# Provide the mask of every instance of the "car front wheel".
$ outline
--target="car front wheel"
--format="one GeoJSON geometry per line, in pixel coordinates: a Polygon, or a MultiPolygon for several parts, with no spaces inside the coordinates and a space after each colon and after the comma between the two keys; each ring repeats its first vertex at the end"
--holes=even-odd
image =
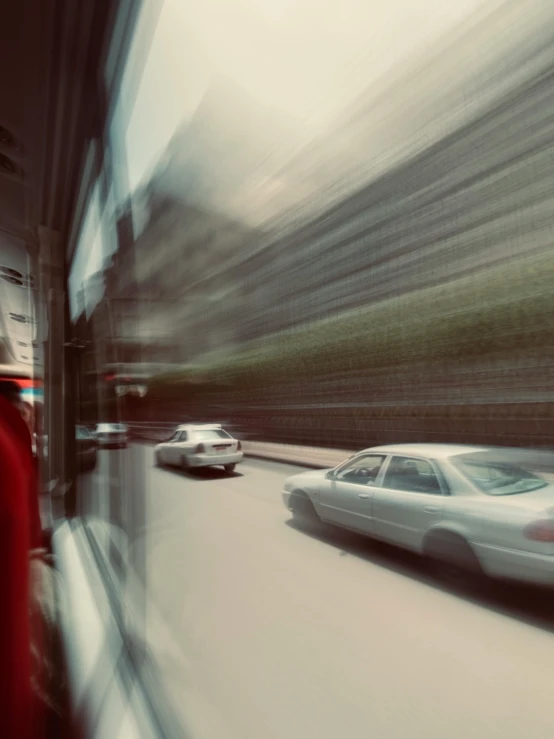
{"type": "Polygon", "coordinates": [[[235,470],[236,464],[227,464],[223,466],[226,473],[231,473],[235,470]]]}
{"type": "Polygon", "coordinates": [[[308,496],[302,492],[296,491],[292,493],[290,509],[295,520],[300,521],[320,521],[319,517],[316,512],[312,502],[308,496]]]}

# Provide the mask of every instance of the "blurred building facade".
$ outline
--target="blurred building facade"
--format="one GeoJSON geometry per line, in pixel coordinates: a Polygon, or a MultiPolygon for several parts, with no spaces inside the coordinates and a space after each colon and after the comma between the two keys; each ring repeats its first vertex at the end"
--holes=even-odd
{"type": "Polygon", "coordinates": [[[350,107],[327,133],[284,162],[283,151],[294,151],[295,137],[285,125],[268,126],[268,114],[247,100],[230,118],[224,114],[241,95],[221,85],[211,91],[191,122],[178,131],[147,186],[135,195],[120,219],[120,248],[106,275],[112,320],[121,345],[140,345],[143,361],[189,362],[211,352],[234,347],[301,324],[470,274],[518,256],[550,249],[554,190],[554,140],[551,60],[554,53],[554,12],[543,3],[508,3],[422,57],[350,107]],[[269,195],[256,203],[253,195],[260,181],[279,183],[279,192],[290,189],[288,198],[269,195]]]}

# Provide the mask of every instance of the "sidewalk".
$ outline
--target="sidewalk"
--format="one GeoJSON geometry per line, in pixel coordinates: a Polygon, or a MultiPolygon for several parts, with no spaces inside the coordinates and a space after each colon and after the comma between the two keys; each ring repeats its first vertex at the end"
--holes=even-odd
{"type": "MultiPolygon", "coordinates": [[[[311,468],[322,468],[335,467],[356,452],[308,446],[249,441],[245,440],[241,442],[245,456],[255,458],[272,460],[284,463],[295,464],[311,468]]],[[[174,428],[171,424],[150,425],[146,424],[137,424],[134,428],[137,438],[141,438],[145,441],[152,443],[157,443],[168,438],[168,428],[174,428]]]]}
{"type": "Polygon", "coordinates": [[[293,445],[243,441],[242,446],[246,456],[271,460],[314,468],[322,468],[335,467],[355,453],[350,451],[293,445]]]}

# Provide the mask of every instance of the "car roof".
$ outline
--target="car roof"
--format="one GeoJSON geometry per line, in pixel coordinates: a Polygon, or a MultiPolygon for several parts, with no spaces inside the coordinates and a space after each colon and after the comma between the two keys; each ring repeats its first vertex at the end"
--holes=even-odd
{"type": "Polygon", "coordinates": [[[362,450],[365,452],[383,452],[389,454],[396,454],[422,456],[434,459],[446,458],[465,454],[488,451],[492,450],[488,447],[480,446],[431,443],[403,443],[405,444],[386,445],[362,450]]]}
{"type": "Polygon", "coordinates": [[[219,430],[222,428],[221,424],[194,424],[190,423],[188,424],[183,424],[178,426],[177,430],[193,430],[197,429],[212,430],[219,430]]]}

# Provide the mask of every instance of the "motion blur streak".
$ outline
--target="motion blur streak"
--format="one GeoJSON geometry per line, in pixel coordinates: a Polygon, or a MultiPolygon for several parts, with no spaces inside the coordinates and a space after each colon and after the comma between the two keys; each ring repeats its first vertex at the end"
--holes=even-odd
{"type": "MultiPolygon", "coordinates": [[[[77,504],[99,562],[108,559],[113,599],[121,610],[116,624],[132,658],[153,646],[143,669],[198,736],[324,738],[343,733],[349,737],[464,736],[546,739],[553,733],[546,686],[553,666],[551,598],[516,591],[529,607],[489,594],[474,602],[436,588],[407,556],[295,528],[279,500],[290,469],[275,462],[252,462],[251,448],[294,445],[295,463],[309,467],[311,458],[344,459],[348,452],[391,443],[432,442],[530,448],[552,447],[554,384],[552,317],[554,313],[554,6],[550,0],[491,1],[245,0],[143,2],[118,98],[110,103],[107,130],[90,144],[91,188],[82,199],[82,223],[76,228],[70,280],[72,366],[78,378],[76,412],[84,473],[79,476],[77,504]],[[219,443],[186,449],[192,425],[220,424],[236,446],[237,461],[226,461],[219,443]],[[101,426],[118,422],[121,449],[110,449],[101,426]],[[226,472],[189,472],[191,464],[209,464],[212,450],[226,472]],[[140,600],[132,636],[125,617],[140,600]]],[[[516,525],[517,495],[496,499],[508,540],[516,525]]],[[[370,494],[351,493],[371,525],[370,494]]],[[[439,496],[454,491],[427,462],[439,496]]],[[[537,495],[541,524],[551,513],[537,495]]],[[[439,516],[441,503],[431,502],[426,512],[439,516]]],[[[550,549],[540,557],[548,576],[550,549]]]]}
{"type": "Polygon", "coordinates": [[[244,427],[270,440],[349,446],[362,430],[369,442],[429,440],[546,444],[553,396],[549,336],[554,266],[551,251],[554,146],[551,65],[554,42],[549,3],[513,2],[469,18],[464,27],[405,60],[353,102],[308,143],[301,123],[268,108],[233,80],[216,75],[195,110],[174,133],[158,163],[124,203],[117,223],[118,247],[101,272],[88,278],[77,303],[88,306],[76,323],[84,338],[103,337],[101,376],[120,362],[142,382],[160,371],[172,370],[176,379],[153,382],[149,397],[133,410],[139,417],[178,421],[186,416],[203,418],[214,404],[244,427]]]}

